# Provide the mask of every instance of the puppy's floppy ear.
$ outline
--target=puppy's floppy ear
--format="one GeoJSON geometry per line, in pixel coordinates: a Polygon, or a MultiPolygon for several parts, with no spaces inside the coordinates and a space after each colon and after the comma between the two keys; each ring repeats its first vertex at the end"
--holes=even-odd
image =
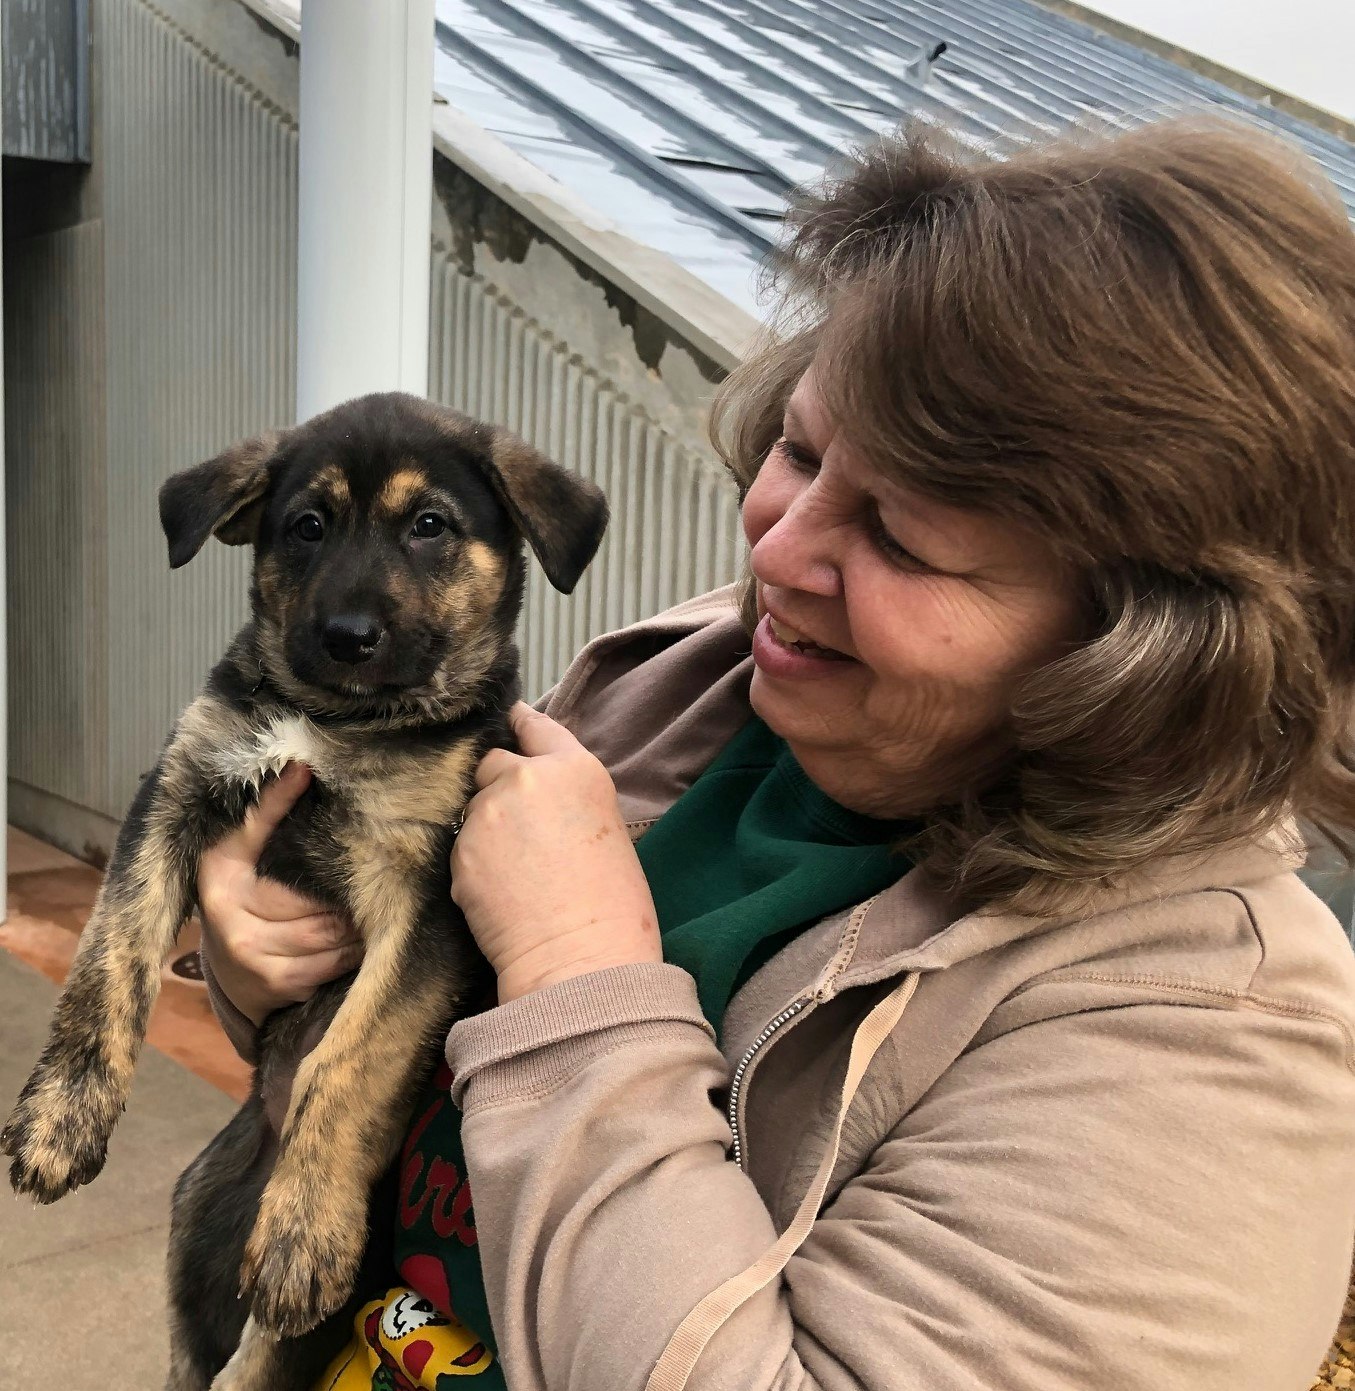
{"type": "Polygon", "coordinates": [[[476,432],[481,455],[493,486],[535,554],[551,584],[562,593],[570,594],[598,548],[608,521],[608,506],[604,495],[595,485],[549,460],[516,435],[504,428],[480,425],[476,432]]]}
{"type": "Polygon", "coordinates": [[[173,475],[162,485],[159,495],[160,520],[168,542],[170,567],[178,568],[192,559],[212,533],[227,544],[242,545],[255,542],[269,479],[269,465],[276,454],[283,437],[281,432],[268,432],[234,445],[211,459],[173,475]]]}

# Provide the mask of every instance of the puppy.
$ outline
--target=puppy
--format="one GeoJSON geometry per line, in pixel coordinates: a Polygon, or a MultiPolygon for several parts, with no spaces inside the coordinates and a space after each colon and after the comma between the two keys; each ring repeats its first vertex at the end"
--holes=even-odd
{"type": "Polygon", "coordinates": [[[488,985],[484,963],[450,897],[449,848],[480,757],[491,746],[512,744],[505,715],[518,694],[518,655],[512,638],[524,585],[524,537],[556,588],[569,593],[597,549],[608,515],[602,494],[507,432],[404,394],[377,394],[344,404],[296,428],[251,439],[166,481],[159,499],[171,568],[185,565],[210,537],[255,547],[250,618],[176,727],[124,820],[102,889],[57,1006],[49,1040],[0,1137],[14,1189],[48,1203],[97,1176],[126,1098],[165,956],[193,902],[200,854],[241,822],[265,780],[296,759],[313,769],[313,784],[269,841],[260,870],[348,916],[366,943],[357,974],[270,1018],[262,1031],[251,1098],[183,1176],[176,1191],[170,1257],[173,1391],[305,1388],[339,1340],[366,1247],[371,1189],[392,1159],[448,1026],[488,985]]]}

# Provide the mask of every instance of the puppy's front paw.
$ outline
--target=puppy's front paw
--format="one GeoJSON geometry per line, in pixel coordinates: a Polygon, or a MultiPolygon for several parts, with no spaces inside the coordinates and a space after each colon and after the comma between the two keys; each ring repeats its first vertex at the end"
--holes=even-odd
{"type": "Polygon", "coordinates": [[[54,1066],[39,1064],[22,1091],[0,1136],[0,1150],[11,1157],[10,1181],[16,1193],[32,1195],[39,1203],[51,1203],[95,1178],[104,1166],[110,1134],[122,1109],[121,1100],[89,1077],[71,1078],[54,1066]]]}
{"type": "Polygon", "coordinates": [[[366,1200],[345,1201],[334,1191],[297,1191],[297,1185],[288,1182],[280,1167],[265,1189],[255,1225],[246,1247],[241,1284],[241,1295],[251,1300],[252,1315],[265,1330],[287,1337],[299,1336],[342,1307],[351,1294],[366,1243],[366,1200]]]}

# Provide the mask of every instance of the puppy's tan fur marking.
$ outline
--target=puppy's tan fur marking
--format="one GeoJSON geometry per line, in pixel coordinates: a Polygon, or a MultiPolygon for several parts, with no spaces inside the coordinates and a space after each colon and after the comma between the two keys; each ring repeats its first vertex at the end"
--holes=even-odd
{"type": "Polygon", "coordinates": [[[476,761],[472,749],[461,746],[447,749],[434,759],[416,766],[405,766],[392,770],[382,781],[380,794],[364,804],[365,817],[373,838],[390,830],[401,834],[404,823],[417,823],[438,828],[447,826],[458,815],[473,791],[473,774],[476,761]]]}
{"type": "MultiPolygon", "coordinates": [[[[279,1377],[279,1346],[277,1340],[263,1329],[252,1315],[247,1319],[239,1345],[228,1363],[211,1382],[210,1391],[280,1391],[284,1384],[279,1377]]],[[[182,1391],[198,1391],[193,1382],[186,1382],[182,1391]]],[[[165,1391],[180,1391],[171,1381],[165,1391]]]]}
{"type": "Polygon", "coordinates": [[[341,466],[334,463],[323,468],[316,476],[313,485],[319,496],[329,507],[333,513],[342,513],[352,506],[352,496],[348,479],[341,466]]]}
{"type": "Polygon", "coordinates": [[[428,488],[428,477],[423,469],[413,465],[406,465],[399,468],[384,482],[377,499],[377,507],[390,517],[400,517],[418,501],[428,488]]]}
{"type": "Polygon", "coordinates": [[[458,635],[458,640],[473,649],[503,591],[506,575],[502,562],[491,547],[479,540],[470,540],[462,549],[453,572],[441,588],[438,598],[439,620],[445,628],[458,635]]]}
{"type": "Polygon", "coordinates": [[[502,559],[488,544],[479,540],[472,540],[465,546],[465,557],[475,577],[473,600],[486,612],[490,611],[501,593],[504,579],[504,567],[502,559]]]}

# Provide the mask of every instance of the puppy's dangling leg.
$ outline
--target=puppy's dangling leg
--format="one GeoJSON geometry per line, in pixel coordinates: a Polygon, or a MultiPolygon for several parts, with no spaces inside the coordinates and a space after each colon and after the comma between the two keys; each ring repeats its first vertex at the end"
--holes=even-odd
{"type": "MultiPolygon", "coordinates": [[[[288,1382],[285,1361],[281,1354],[281,1343],[277,1338],[263,1330],[254,1318],[250,1317],[246,1322],[239,1345],[228,1363],[211,1382],[209,1391],[293,1391],[292,1385],[288,1382]]],[[[178,1391],[175,1387],[167,1386],[166,1391],[178,1391]]]]}
{"type": "Polygon", "coordinates": [[[185,759],[175,759],[172,745],[153,774],[146,779],[125,820],[90,921],[85,927],[56,1010],[47,1043],[0,1136],[0,1149],[13,1158],[9,1176],[16,1191],[49,1203],[94,1178],[104,1166],[109,1137],[126,1104],[136,1062],[159,987],[161,966],[189,909],[196,858],[186,855],[182,835],[174,829],[184,821],[185,759]]]}
{"type": "Polygon", "coordinates": [[[193,1364],[182,1344],[171,1339],[170,1365],[164,1391],[208,1391],[208,1384],[193,1364]]]}
{"type": "Polygon", "coordinates": [[[262,1196],[258,1218],[246,1248],[241,1284],[256,1317],[267,1328],[295,1337],[341,1307],[349,1296],[365,1246],[369,1192],[399,1146],[418,1087],[460,996],[474,982],[476,957],[468,932],[436,934],[447,959],[437,960],[421,936],[420,917],[430,912],[420,871],[430,858],[421,844],[404,856],[355,856],[351,871],[358,922],[366,928],[367,953],[363,964],[326,1033],[297,1071],[277,1162],[262,1196]]]}

